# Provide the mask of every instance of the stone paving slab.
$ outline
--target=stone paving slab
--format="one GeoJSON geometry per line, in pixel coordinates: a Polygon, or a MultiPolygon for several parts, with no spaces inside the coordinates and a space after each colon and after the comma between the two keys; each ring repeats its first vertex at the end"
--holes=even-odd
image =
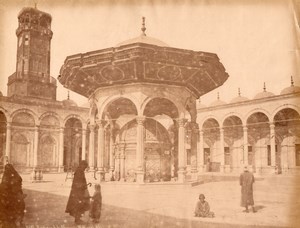
{"type": "MultiPolygon", "coordinates": [[[[254,198],[258,212],[256,213],[242,213],[243,208],[239,207],[240,199],[240,187],[238,181],[212,182],[192,187],[188,185],[146,184],[143,185],[113,182],[115,183],[101,182],[104,208],[107,218],[103,215],[104,220],[100,225],[107,225],[107,227],[114,227],[108,223],[116,224],[116,227],[137,227],[143,223],[143,219],[140,221],[134,221],[135,217],[148,218],[144,222],[150,225],[145,227],[193,227],[193,225],[206,224],[204,227],[208,227],[208,223],[212,227],[296,227],[300,222],[300,197],[292,197],[300,188],[300,184],[291,177],[276,176],[257,181],[254,186],[254,198]],[[215,212],[216,218],[197,218],[193,217],[193,212],[199,193],[205,194],[207,200],[210,204],[211,210],[215,212]],[[152,226],[153,221],[158,222],[152,226]],[[116,217],[110,217],[116,214],[116,217]],[[121,212],[122,216],[118,216],[121,212]]],[[[72,218],[63,212],[71,187],[71,180],[65,181],[65,174],[44,174],[44,182],[38,183],[31,183],[28,176],[23,176],[23,188],[30,193],[35,192],[37,193],[32,195],[49,194],[45,199],[30,197],[26,200],[26,205],[32,205],[32,200],[38,203],[50,201],[56,197],[62,197],[60,201],[61,204],[59,213],[64,219],[58,219],[57,223],[72,226],[72,218]]],[[[33,215],[39,211],[39,207],[31,207],[30,218],[25,217],[25,221],[34,222],[33,215]]],[[[92,178],[91,175],[86,175],[88,180],[93,183],[97,183],[99,181],[92,178]]],[[[45,215],[41,214],[40,219],[45,220],[45,215]]],[[[58,209],[54,207],[49,209],[49,212],[58,209]]],[[[90,193],[93,194],[93,188],[89,188],[90,193]]],[[[49,220],[46,224],[51,225],[49,220]]],[[[58,212],[53,213],[53,217],[58,212]]],[[[88,221],[87,215],[85,220],[88,221]]]]}

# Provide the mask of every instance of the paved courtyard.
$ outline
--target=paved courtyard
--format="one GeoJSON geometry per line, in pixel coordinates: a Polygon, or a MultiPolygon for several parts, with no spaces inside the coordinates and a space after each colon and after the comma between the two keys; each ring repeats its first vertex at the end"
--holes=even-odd
{"type": "MultiPolygon", "coordinates": [[[[100,225],[94,226],[88,217],[88,212],[83,219],[86,223],[85,227],[198,227],[296,227],[300,222],[300,199],[298,195],[300,191],[300,185],[294,177],[282,176],[269,176],[255,182],[254,189],[254,196],[257,213],[244,213],[239,205],[240,197],[240,187],[238,181],[230,181],[212,182],[195,186],[187,185],[179,185],[174,183],[137,185],[139,184],[102,182],[103,207],[100,225]],[[212,211],[216,214],[216,218],[193,218],[193,212],[199,193],[204,193],[212,211]]],[[[27,227],[75,227],[72,217],[64,212],[71,186],[71,179],[65,181],[65,174],[44,174],[44,181],[39,183],[32,183],[28,175],[23,175],[23,190],[28,195],[26,199],[26,213],[24,221],[27,227]]],[[[90,172],[87,176],[88,181],[96,183],[90,172]]],[[[93,194],[93,186],[88,189],[93,194]]]]}

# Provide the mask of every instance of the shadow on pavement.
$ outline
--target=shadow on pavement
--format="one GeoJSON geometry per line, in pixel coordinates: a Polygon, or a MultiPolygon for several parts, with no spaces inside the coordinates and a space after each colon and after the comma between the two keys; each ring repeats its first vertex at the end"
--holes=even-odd
{"type": "MultiPolygon", "coordinates": [[[[191,220],[186,219],[182,219],[154,214],[147,212],[112,206],[104,204],[102,208],[102,213],[100,222],[97,226],[93,226],[93,223],[89,220],[87,211],[82,220],[87,221],[86,225],[79,227],[111,227],[109,228],[120,227],[139,228],[158,227],[171,228],[176,227],[180,228],[185,227],[205,227],[209,228],[214,227],[221,228],[232,227],[230,228],[251,227],[258,227],[256,226],[236,225],[216,223],[211,222],[203,221],[199,218],[191,220]]],[[[25,201],[26,205],[26,212],[24,220],[26,227],[75,227],[74,218],[65,213],[65,208],[68,198],[69,197],[49,193],[47,192],[42,192],[24,189],[24,193],[28,195],[25,201]]]]}

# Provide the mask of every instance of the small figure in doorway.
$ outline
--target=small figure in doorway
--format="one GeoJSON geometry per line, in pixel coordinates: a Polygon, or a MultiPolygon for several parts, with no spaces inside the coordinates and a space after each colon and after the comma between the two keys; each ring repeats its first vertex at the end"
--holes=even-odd
{"type": "Polygon", "coordinates": [[[94,195],[90,198],[92,198],[90,212],[89,214],[92,219],[94,223],[99,223],[100,217],[101,217],[102,199],[101,188],[100,184],[96,184],[95,186],[95,190],[94,195]]]}
{"type": "Polygon", "coordinates": [[[205,198],[204,194],[200,194],[199,196],[199,200],[196,205],[194,215],[195,213],[195,217],[207,217],[211,218],[215,217],[214,212],[212,212],[211,213],[209,204],[206,200],[205,202],[205,198]]]}
{"type": "Polygon", "coordinates": [[[246,208],[244,212],[249,213],[248,206],[251,206],[254,214],[256,211],[254,206],[253,191],[253,184],[255,181],[254,177],[252,173],[248,171],[248,167],[246,166],[244,167],[244,171],[240,176],[241,194],[241,206],[246,208]]]}

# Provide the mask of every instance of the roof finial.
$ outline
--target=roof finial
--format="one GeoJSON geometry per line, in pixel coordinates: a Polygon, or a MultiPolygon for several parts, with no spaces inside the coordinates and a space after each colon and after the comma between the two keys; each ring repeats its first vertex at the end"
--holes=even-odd
{"type": "Polygon", "coordinates": [[[218,91],[217,96],[217,100],[220,100],[220,96],[218,91]]]}
{"type": "Polygon", "coordinates": [[[238,95],[240,98],[241,95],[240,88],[238,88],[238,95]]]}
{"type": "Polygon", "coordinates": [[[263,91],[266,92],[266,85],[264,81],[264,84],[263,91]]]}
{"type": "Polygon", "coordinates": [[[145,22],[145,17],[142,17],[142,26],[141,31],[142,29],[142,35],[146,36],[145,31],[146,31],[145,22]]]}
{"type": "Polygon", "coordinates": [[[293,76],[291,76],[291,86],[294,86],[293,76]]]}
{"type": "Polygon", "coordinates": [[[69,90],[68,91],[67,98],[69,101],[70,97],[69,90]]]}
{"type": "Polygon", "coordinates": [[[37,9],[37,2],[35,0],[34,4],[34,8],[37,9]]]}

